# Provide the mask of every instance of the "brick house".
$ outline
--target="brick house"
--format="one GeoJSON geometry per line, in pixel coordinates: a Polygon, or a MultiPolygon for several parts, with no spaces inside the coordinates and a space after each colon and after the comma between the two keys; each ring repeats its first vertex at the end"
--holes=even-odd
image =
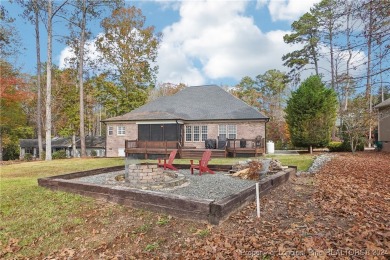
{"type": "Polygon", "coordinates": [[[161,97],[134,110],[124,115],[110,118],[103,120],[107,127],[106,142],[106,157],[112,157],[141,154],[145,157],[152,155],[166,154],[173,149],[179,149],[179,156],[184,157],[198,156],[206,148],[214,149],[213,156],[226,156],[240,154],[256,154],[265,152],[266,123],[269,119],[254,108],[217,86],[213,85],[188,87],[171,96],[161,97]]]}
{"type": "Polygon", "coordinates": [[[375,106],[375,107],[378,111],[378,139],[382,144],[382,150],[385,151],[390,152],[390,98],[375,106]]]}

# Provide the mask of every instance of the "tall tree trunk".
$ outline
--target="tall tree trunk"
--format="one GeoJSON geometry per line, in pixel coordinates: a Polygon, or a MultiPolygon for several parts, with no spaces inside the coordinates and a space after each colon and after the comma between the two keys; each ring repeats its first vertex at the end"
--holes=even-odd
{"type": "Polygon", "coordinates": [[[80,95],[79,99],[80,105],[80,136],[81,152],[81,156],[82,158],[86,157],[85,135],[84,118],[84,99],[83,76],[83,72],[84,50],[85,41],[86,19],[86,0],[83,0],[82,6],[82,10],[81,33],[80,40],[79,53],[79,57],[78,78],[80,95]]]}
{"type": "Polygon", "coordinates": [[[330,21],[329,30],[329,37],[330,53],[331,77],[331,86],[334,91],[336,87],[335,84],[335,79],[334,58],[334,54],[333,31],[332,24],[330,24],[334,21],[330,21]]]}
{"type": "Polygon", "coordinates": [[[351,22],[351,17],[352,3],[346,2],[347,8],[346,13],[347,11],[347,15],[346,19],[347,19],[346,37],[348,52],[348,57],[346,65],[347,84],[344,91],[345,95],[344,106],[343,110],[346,111],[348,108],[348,102],[350,86],[351,82],[350,73],[350,65],[352,58],[353,52],[352,54],[351,40],[350,42],[351,32],[352,30],[350,22],[351,22]]]}
{"type": "MultiPolygon", "coordinates": [[[[372,44],[373,23],[373,14],[372,1],[370,1],[369,4],[369,20],[367,36],[367,74],[366,89],[365,96],[369,104],[369,112],[371,116],[372,110],[372,99],[371,78],[371,64],[372,44]]],[[[371,146],[372,137],[371,139],[372,132],[372,127],[370,122],[369,130],[368,143],[368,147],[372,147],[371,146]]]]}
{"type": "Polygon", "coordinates": [[[313,152],[313,147],[311,144],[308,149],[310,154],[314,153],[313,152]]]}
{"type": "Polygon", "coordinates": [[[312,49],[312,53],[314,62],[316,75],[319,75],[319,70],[318,65],[317,54],[315,49],[313,45],[311,48],[312,49]]]}
{"type": "Polygon", "coordinates": [[[73,158],[77,157],[77,153],[76,142],[76,134],[77,133],[73,132],[72,139],[72,157],[75,157],[73,158]]]}
{"type": "Polygon", "coordinates": [[[52,60],[52,0],[48,0],[47,5],[47,13],[48,11],[47,18],[48,16],[47,25],[47,31],[48,35],[47,46],[47,71],[46,94],[46,160],[52,160],[51,136],[51,82],[52,60]]]}
{"type": "Polygon", "coordinates": [[[379,48],[380,54],[379,53],[380,57],[380,72],[381,70],[380,77],[380,81],[381,97],[381,102],[384,102],[385,98],[384,100],[384,90],[383,79],[382,74],[383,76],[382,69],[382,59],[383,61],[382,52],[382,41],[381,43],[382,37],[380,37],[380,44],[379,48]]]}
{"type": "Polygon", "coordinates": [[[41,71],[40,50],[40,44],[39,23],[39,11],[38,4],[37,0],[34,0],[34,5],[35,27],[36,44],[37,66],[37,127],[38,145],[38,149],[39,159],[43,159],[42,156],[43,152],[42,133],[41,111],[42,107],[41,108],[42,103],[41,90],[41,71]]]}
{"type": "Polygon", "coordinates": [[[2,137],[2,132],[0,127],[0,161],[3,161],[3,152],[2,137]]]}

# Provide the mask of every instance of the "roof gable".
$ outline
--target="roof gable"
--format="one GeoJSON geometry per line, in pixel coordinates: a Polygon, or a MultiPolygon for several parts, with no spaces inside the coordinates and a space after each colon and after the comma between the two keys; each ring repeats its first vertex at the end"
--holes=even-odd
{"type": "Polygon", "coordinates": [[[138,108],[124,115],[107,119],[104,121],[151,120],[170,120],[174,119],[179,120],[238,120],[249,119],[247,120],[262,119],[269,119],[254,108],[219,87],[214,85],[209,86],[199,86],[187,87],[174,95],[170,96],[161,97],[138,108]]]}
{"type": "Polygon", "coordinates": [[[385,107],[390,106],[390,98],[387,99],[379,104],[374,107],[376,108],[381,108],[385,107]]]}

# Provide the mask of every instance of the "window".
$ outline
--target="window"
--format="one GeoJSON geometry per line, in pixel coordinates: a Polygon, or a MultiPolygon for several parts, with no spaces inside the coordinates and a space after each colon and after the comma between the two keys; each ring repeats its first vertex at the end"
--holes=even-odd
{"type": "Polygon", "coordinates": [[[208,131],[207,125],[197,125],[193,126],[186,126],[185,141],[188,142],[192,142],[190,141],[197,142],[204,141],[207,139],[208,133],[207,129],[208,131]]]}
{"type": "Polygon", "coordinates": [[[125,126],[118,126],[117,129],[117,135],[125,135],[125,126]]]}
{"type": "Polygon", "coordinates": [[[228,138],[231,139],[236,139],[236,125],[230,125],[226,126],[228,127],[228,138]]]}
{"type": "Polygon", "coordinates": [[[200,127],[198,126],[193,126],[193,141],[196,142],[200,140],[200,127]]]}
{"type": "Polygon", "coordinates": [[[229,139],[236,139],[237,137],[237,130],[236,125],[219,125],[219,138],[222,139],[228,138],[229,139]]]}
{"type": "Polygon", "coordinates": [[[219,138],[222,140],[227,138],[227,132],[226,125],[219,125],[219,138]]]}
{"type": "Polygon", "coordinates": [[[192,127],[190,126],[186,126],[186,132],[185,137],[187,138],[185,138],[187,142],[191,142],[192,140],[192,127]]]}
{"type": "Polygon", "coordinates": [[[113,126],[108,126],[108,135],[111,136],[113,135],[114,130],[113,126]]]}
{"type": "Polygon", "coordinates": [[[205,141],[207,139],[208,131],[207,126],[201,126],[201,141],[205,141]]]}

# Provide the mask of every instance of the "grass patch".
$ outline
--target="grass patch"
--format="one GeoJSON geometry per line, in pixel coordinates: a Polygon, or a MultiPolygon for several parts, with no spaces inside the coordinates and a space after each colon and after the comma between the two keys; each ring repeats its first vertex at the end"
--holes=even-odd
{"type": "Polygon", "coordinates": [[[146,251],[150,252],[155,250],[159,248],[159,244],[158,242],[154,242],[154,243],[146,245],[145,250],[146,251]]]}
{"type": "Polygon", "coordinates": [[[163,215],[165,216],[160,216],[158,217],[158,221],[155,223],[160,226],[164,226],[164,225],[168,224],[171,218],[171,216],[167,216],[163,215]]]}
{"type": "MultiPolygon", "coordinates": [[[[50,161],[39,161],[0,166],[0,192],[1,196],[0,211],[0,244],[7,245],[12,242],[14,248],[18,248],[18,255],[22,256],[37,256],[41,253],[45,254],[63,247],[63,243],[76,246],[77,242],[73,241],[74,237],[68,232],[86,224],[81,214],[98,207],[93,199],[70,193],[64,192],[54,192],[45,188],[39,187],[37,183],[38,178],[73,172],[120,165],[124,165],[124,160],[119,158],[97,159],[69,159],[50,161]]],[[[5,257],[13,257],[11,252],[7,253],[0,251],[0,258],[5,257]]],[[[113,214],[112,209],[104,215],[109,215],[113,214]]],[[[81,230],[78,236],[83,235],[86,231],[81,230]]]]}
{"type": "Polygon", "coordinates": [[[124,165],[124,158],[93,158],[89,159],[73,158],[71,159],[64,159],[49,161],[42,161],[26,162],[18,164],[4,165],[0,166],[0,178],[6,178],[27,177],[36,179],[38,178],[69,173],[79,171],[84,171],[93,169],[124,165]]]}
{"type": "Polygon", "coordinates": [[[268,155],[265,157],[275,159],[281,161],[282,165],[292,166],[296,166],[298,167],[298,171],[307,171],[312,164],[314,159],[314,156],[309,154],[305,154],[303,155],[268,155]]]}
{"type": "MultiPolygon", "coordinates": [[[[308,169],[311,165],[314,159],[313,155],[306,154],[304,155],[268,155],[261,157],[253,157],[249,159],[268,158],[272,158],[281,161],[283,165],[297,166],[299,171],[304,171],[308,169]]],[[[215,158],[210,161],[210,164],[223,165],[232,165],[240,161],[246,160],[249,158],[239,158],[215,158]]],[[[175,159],[173,164],[190,164],[190,159],[175,159]]],[[[140,160],[143,162],[155,163],[158,160],[140,160]]],[[[199,160],[194,160],[197,162],[199,160]]]]}
{"type": "Polygon", "coordinates": [[[137,234],[146,233],[150,230],[151,230],[152,226],[149,224],[143,224],[134,231],[133,230],[133,234],[137,234]]]}
{"type": "MultiPolygon", "coordinates": [[[[95,200],[75,194],[65,192],[53,191],[38,186],[37,178],[46,177],[79,171],[115,166],[124,165],[124,158],[95,158],[91,159],[68,159],[49,161],[38,161],[0,166],[0,245],[4,248],[11,244],[17,248],[17,258],[31,257],[37,258],[62,248],[63,246],[79,248],[80,244],[75,237],[90,238],[92,226],[89,221],[87,223],[85,216],[90,215],[97,219],[95,225],[108,225],[112,217],[121,213],[121,208],[113,206],[102,207],[95,200]]],[[[132,213],[132,217],[140,219],[144,223],[134,230],[132,234],[147,233],[152,229],[153,223],[161,227],[166,226],[172,219],[168,216],[163,216],[153,221],[149,221],[152,215],[149,211],[136,210],[132,213]]],[[[274,155],[266,157],[278,159],[285,165],[297,165],[299,170],[305,170],[312,164],[313,156],[307,155],[291,156],[285,155],[281,156],[274,155]]],[[[221,164],[230,165],[247,158],[216,158],[211,161],[212,164],[221,164]]],[[[7,253],[0,250],[0,258],[15,257],[14,252],[7,253]]],[[[206,237],[210,232],[209,228],[200,231],[196,234],[201,237],[206,237]]],[[[175,163],[189,164],[189,159],[176,159],[175,163]]],[[[157,244],[153,243],[145,250],[149,251],[155,250],[157,244]]],[[[152,163],[157,160],[147,160],[152,163]]]]}
{"type": "Polygon", "coordinates": [[[203,230],[199,230],[196,232],[196,236],[197,235],[202,238],[203,238],[209,235],[211,231],[209,230],[211,229],[201,229],[203,230]]]}

